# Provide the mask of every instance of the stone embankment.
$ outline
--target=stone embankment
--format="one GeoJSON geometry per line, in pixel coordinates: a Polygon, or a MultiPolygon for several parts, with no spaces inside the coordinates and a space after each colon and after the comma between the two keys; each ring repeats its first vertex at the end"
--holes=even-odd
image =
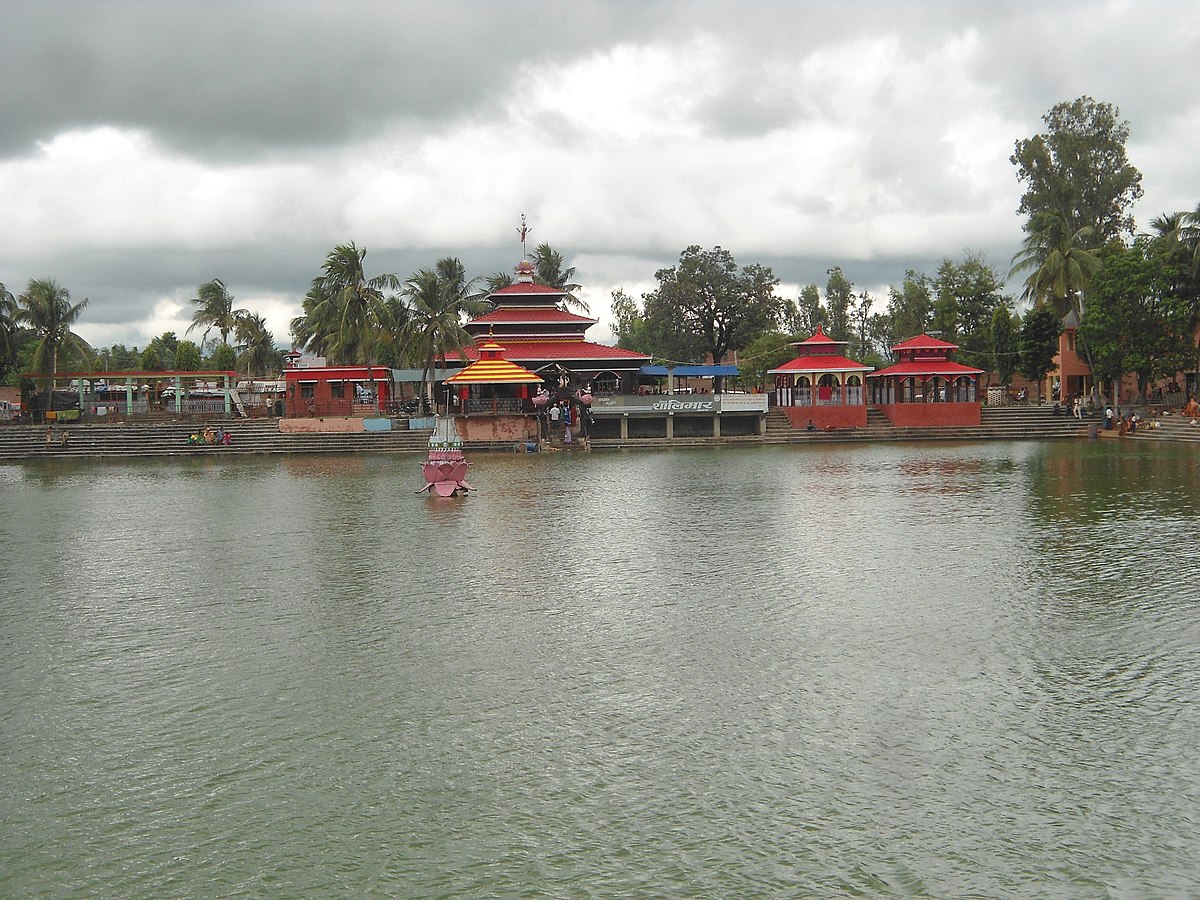
{"type": "Polygon", "coordinates": [[[1128,438],[1137,440],[1158,441],[1167,441],[1189,443],[1200,443],[1200,419],[1196,425],[1192,425],[1190,419],[1176,415],[1160,417],[1156,420],[1152,421],[1143,420],[1135,433],[1123,435],[1121,439],[1128,438]]]}
{"type": "Polygon", "coordinates": [[[778,443],[832,443],[865,442],[1060,439],[1086,437],[1089,424],[1099,424],[1099,417],[1093,416],[1077,420],[1066,410],[1056,417],[1051,406],[983,407],[981,425],[937,428],[893,426],[878,409],[868,408],[868,426],[861,428],[809,432],[792,427],[786,415],[777,409],[768,412],[766,434],[740,437],[644,438],[626,440],[614,439],[593,439],[590,445],[595,449],[626,448],[650,446],[698,446],[778,443]]]}
{"type": "Polygon", "coordinates": [[[229,446],[193,445],[188,443],[189,435],[198,432],[196,423],[96,424],[67,424],[53,429],[54,441],[47,447],[45,426],[6,425],[0,428],[0,460],[39,458],[94,458],[196,456],[227,454],[352,453],[415,453],[427,451],[431,429],[408,430],[405,421],[392,431],[334,434],[280,433],[276,419],[252,419],[212,423],[214,431],[219,425],[231,434],[229,446]],[[64,432],[68,437],[66,445],[60,443],[64,432]]]}
{"type": "MultiPolygon", "coordinates": [[[[189,445],[188,436],[197,430],[197,424],[164,422],[141,424],[66,425],[55,429],[55,443],[46,447],[44,426],[0,425],[0,460],[40,458],[95,458],[200,456],[221,454],[356,453],[425,453],[431,429],[407,430],[407,420],[398,420],[393,431],[331,434],[281,433],[276,420],[254,419],[218,423],[232,435],[231,446],[189,445]],[[69,436],[66,447],[57,441],[65,431],[69,436]]],[[[1079,421],[1066,412],[1056,417],[1049,406],[984,407],[980,426],[937,428],[901,428],[891,425],[879,410],[870,409],[866,428],[811,432],[792,428],[785,414],[773,409],[768,415],[765,434],[743,436],[616,439],[592,439],[589,445],[593,450],[614,449],[719,446],[755,446],[765,444],[821,444],[861,442],[1071,439],[1088,437],[1089,428],[1103,424],[1096,414],[1079,421]]],[[[1188,420],[1177,416],[1162,418],[1160,428],[1143,427],[1137,434],[1125,436],[1137,440],[1200,441],[1200,425],[1192,426],[1188,420]]],[[[494,442],[468,444],[466,450],[510,452],[523,444],[494,442]]],[[[577,439],[574,449],[582,448],[577,439]]]]}

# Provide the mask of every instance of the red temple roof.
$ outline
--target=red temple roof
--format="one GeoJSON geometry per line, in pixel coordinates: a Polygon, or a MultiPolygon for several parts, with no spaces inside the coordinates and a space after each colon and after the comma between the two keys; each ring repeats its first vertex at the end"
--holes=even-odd
{"type": "Polygon", "coordinates": [[[940,350],[951,351],[959,349],[957,345],[935,338],[927,334],[922,334],[893,345],[890,349],[894,352],[917,350],[940,350]]]}
{"type": "MultiPolygon", "coordinates": [[[[603,361],[614,360],[644,361],[649,359],[647,355],[582,340],[546,340],[542,341],[513,341],[505,343],[504,348],[507,356],[520,360],[544,361],[574,359],[603,361]]],[[[480,347],[464,348],[468,359],[479,358],[480,347]]]]}
{"type": "Polygon", "coordinates": [[[903,361],[867,375],[873,378],[888,376],[908,377],[913,376],[932,376],[955,377],[964,375],[973,376],[982,374],[982,370],[969,367],[952,361],[935,359],[919,361],[903,361]]]}
{"type": "Polygon", "coordinates": [[[560,324],[565,323],[595,325],[598,320],[575,314],[554,306],[523,307],[515,305],[507,305],[470,320],[469,325],[491,324],[560,324]]]}
{"type": "Polygon", "coordinates": [[[799,356],[777,368],[769,370],[766,374],[784,374],[794,372],[821,371],[858,371],[869,372],[873,368],[838,354],[814,354],[799,356]]]}

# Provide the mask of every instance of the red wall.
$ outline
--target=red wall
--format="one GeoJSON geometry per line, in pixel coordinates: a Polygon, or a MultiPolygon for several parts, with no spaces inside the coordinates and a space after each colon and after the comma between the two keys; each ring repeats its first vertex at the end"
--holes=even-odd
{"type": "Polygon", "coordinates": [[[537,422],[535,418],[524,416],[458,416],[455,421],[458,432],[464,442],[509,441],[536,441],[538,437],[537,422]]]}
{"type": "Polygon", "coordinates": [[[956,403],[928,403],[919,402],[884,405],[877,406],[894,426],[901,427],[976,426],[981,425],[981,406],[980,402],[956,403]]]}
{"type": "Polygon", "coordinates": [[[811,418],[818,430],[830,428],[865,428],[867,424],[867,407],[863,405],[849,405],[845,406],[780,407],[787,415],[793,428],[804,429],[811,418]]]}

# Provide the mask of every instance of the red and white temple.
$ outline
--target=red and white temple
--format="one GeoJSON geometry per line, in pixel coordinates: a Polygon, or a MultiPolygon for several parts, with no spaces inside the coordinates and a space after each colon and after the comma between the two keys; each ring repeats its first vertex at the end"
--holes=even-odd
{"type": "Polygon", "coordinates": [[[867,423],[867,410],[863,377],[873,369],[843,355],[847,342],[833,340],[818,326],[817,333],[805,340],[793,344],[798,354],[793,360],[766,373],[774,376],[774,404],[787,414],[793,427],[804,427],[810,422],[818,429],[865,427],[867,423]]]}
{"type": "MultiPolygon", "coordinates": [[[[467,361],[479,360],[483,344],[492,339],[503,346],[506,359],[540,375],[553,384],[566,369],[581,388],[589,384],[596,395],[636,392],[639,368],[651,361],[646,355],[585,340],[585,333],[597,320],[564,309],[567,291],[535,283],[533,264],[525,259],[516,267],[516,282],[492,292],[486,298],[496,307],[491,311],[468,321],[464,327],[473,337],[476,346],[466,349],[467,361]]],[[[455,365],[454,356],[447,359],[447,365],[455,365]]]]}
{"type": "Polygon", "coordinates": [[[867,375],[871,405],[879,408],[893,425],[905,427],[932,427],[954,425],[981,425],[981,405],[978,394],[978,380],[983,371],[960,364],[948,358],[958,346],[923,333],[890,347],[898,360],[895,364],[867,375]]]}

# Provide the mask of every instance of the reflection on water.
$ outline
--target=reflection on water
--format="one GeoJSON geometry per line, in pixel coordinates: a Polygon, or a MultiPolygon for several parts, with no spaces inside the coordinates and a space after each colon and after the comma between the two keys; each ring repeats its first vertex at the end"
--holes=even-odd
{"type": "Polygon", "coordinates": [[[0,615],[0,772],[4,785],[0,893],[129,896],[252,894],[288,895],[1007,896],[1184,896],[1192,889],[1197,851],[1200,589],[1187,564],[1198,518],[1197,457],[1189,448],[1078,442],[475,456],[475,497],[447,499],[413,495],[423,485],[416,457],[283,457],[0,466],[0,551],[7,565],[0,615]]]}

